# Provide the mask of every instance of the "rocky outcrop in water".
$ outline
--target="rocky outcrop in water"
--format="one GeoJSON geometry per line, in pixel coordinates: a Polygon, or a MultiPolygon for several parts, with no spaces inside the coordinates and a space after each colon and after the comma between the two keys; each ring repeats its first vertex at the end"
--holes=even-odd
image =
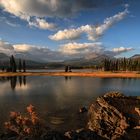
{"type": "MultiPolygon", "coordinates": [[[[119,139],[124,139],[127,137],[128,140],[133,134],[133,139],[136,140],[137,140],[136,133],[137,135],[139,134],[135,131],[139,131],[140,121],[140,100],[135,97],[127,97],[122,94],[121,94],[117,92],[113,93],[108,93],[101,97],[98,97],[96,101],[94,102],[93,102],[88,111],[89,119],[88,124],[88,128],[92,131],[96,132],[99,135],[108,139],[114,140],[119,139]]],[[[139,136],[140,138],[140,133],[139,136]]]]}

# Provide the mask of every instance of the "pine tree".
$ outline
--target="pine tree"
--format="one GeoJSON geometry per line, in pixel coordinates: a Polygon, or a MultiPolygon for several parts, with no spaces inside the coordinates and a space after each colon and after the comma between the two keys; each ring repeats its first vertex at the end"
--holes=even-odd
{"type": "Polygon", "coordinates": [[[68,72],[69,67],[67,66],[65,66],[65,72],[68,72]]]}
{"type": "Polygon", "coordinates": [[[26,64],[24,59],[23,62],[23,72],[26,72],[26,64]]]}
{"type": "Polygon", "coordinates": [[[10,59],[10,68],[11,72],[16,72],[17,68],[14,56],[12,55],[10,59]]]}
{"type": "Polygon", "coordinates": [[[19,59],[18,69],[20,73],[22,69],[22,66],[21,59],[19,59]]]}
{"type": "Polygon", "coordinates": [[[114,60],[104,59],[103,64],[104,71],[121,71],[119,70],[126,71],[126,70],[133,71],[140,71],[140,60],[132,59],[128,59],[124,58],[122,59],[118,59],[114,60]]]}

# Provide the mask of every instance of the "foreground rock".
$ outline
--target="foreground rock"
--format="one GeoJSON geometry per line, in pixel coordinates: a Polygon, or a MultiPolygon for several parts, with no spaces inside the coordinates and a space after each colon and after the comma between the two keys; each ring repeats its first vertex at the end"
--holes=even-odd
{"type": "Polygon", "coordinates": [[[99,97],[97,98],[96,102],[93,103],[90,107],[88,113],[89,116],[88,127],[90,130],[95,132],[99,135],[108,139],[114,140],[119,139],[127,139],[131,138],[131,140],[138,140],[137,139],[138,134],[140,138],[140,136],[139,130],[140,130],[138,126],[140,125],[140,100],[134,97],[127,97],[119,93],[115,92],[116,93],[110,93],[103,95],[105,96],[99,97]],[[137,126],[137,129],[133,129],[136,128],[137,126]]]}

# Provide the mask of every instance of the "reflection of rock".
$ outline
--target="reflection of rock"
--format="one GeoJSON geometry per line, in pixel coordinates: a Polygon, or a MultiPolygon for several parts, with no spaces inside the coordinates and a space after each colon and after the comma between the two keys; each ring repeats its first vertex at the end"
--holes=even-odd
{"type": "Polygon", "coordinates": [[[0,134],[0,140],[16,140],[18,136],[17,133],[16,133],[12,131],[12,133],[10,130],[10,133],[6,133],[0,134]]]}
{"type": "Polygon", "coordinates": [[[140,113],[139,115],[140,100],[136,98],[132,97],[126,97],[119,93],[110,93],[108,94],[107,94],[102,97],[97,98],[96,102],[93,103],[90,107],[88,112],[89,116],[88,127],[89,129],[95,132],[101,136],[105,137],[112,140],[116,139],[124,135],[128,132],[129,129],[133,129],[135,126],[140,125],[140,113]]]}
{"type": "Polygon", "coordinates": [[[118,139],[116,140],[139,140],[140,138],[140,128],[133,128],[135,129],[131,129],[127,130],[127,133],[126,133],[118,139]]]}
{"type": "Polygon", "coordinates": [[[88,111],[86,107],[82,107],[79,109],[79,113],[84,113],[88,111]]]}
{"type": "Polygon", "coordinates": [[[108,140],[106,138],[102,138],[102,137],[98,135],[94,132],[90,130],[87,130],[83,129],[79,131],[78,130],[76,131],[69,131],[65,133],[65,137],[66,136],[71,140],[108,140]]]}
{"type": "Polygon", "coordinates": [[[60,117],[51,117],[50,120],[51,118],[50,122],[55,125],[58,125],[64,123],[64,119],[60,117]]]}
{"type": "Polygon", "coordinates": [[[57,131],[48,131],[48,132],[41,136],[41,140],[68,140],[66,136],[65,136],[61,133],[57,131]]]}

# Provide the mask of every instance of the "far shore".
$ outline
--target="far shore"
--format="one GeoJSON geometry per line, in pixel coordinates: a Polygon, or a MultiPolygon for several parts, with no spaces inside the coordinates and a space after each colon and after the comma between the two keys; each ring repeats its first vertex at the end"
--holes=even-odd
{"type": "Polygon", "coordinates": [[[100,71],[96,72],[18,72],[14,73],[10,72],[0,72],[0,76],[72,76],[87,77],[94,77],[109,78],[140,78],[140,73],[136,72],[107,72],[100,71]]]}

